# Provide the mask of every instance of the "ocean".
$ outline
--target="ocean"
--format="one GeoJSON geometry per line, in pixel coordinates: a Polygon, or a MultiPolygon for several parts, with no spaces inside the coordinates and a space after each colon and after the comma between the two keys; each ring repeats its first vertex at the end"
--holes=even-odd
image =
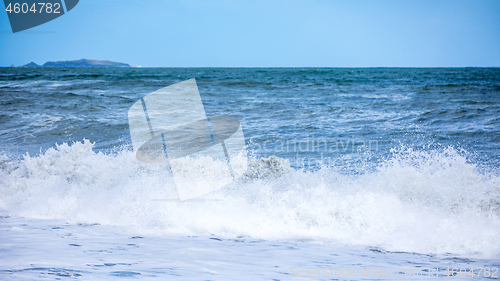
{"type": "Polygon", "coordinates": [[[0,280],[116,280],[125,279],[158,280],[426,280],[433,278],[471,280],[499,280],[500,254],[500,68],[142,68],[96,69],[0,68],[0,280]],[[163,164],[144,163],[137,160],[133,150],[127,114],[134,103],[154,91],[191,78],[196,80],[207,116],[233,116],[239,120],[244,133],[248,164],[246,174],[224,187],[195,200],[179,201],[172,176],[163,164]]]}

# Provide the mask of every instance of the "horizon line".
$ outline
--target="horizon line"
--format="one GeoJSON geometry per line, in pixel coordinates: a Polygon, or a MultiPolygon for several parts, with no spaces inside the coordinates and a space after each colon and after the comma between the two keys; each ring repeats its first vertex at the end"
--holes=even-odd
{"type": "Polygon", "coordinates": [[[125,69],[130,68],[500,68],[500,66],[140,66],[118,67],[42,67],[44,66],[36,67],[30,67],[16,66],[13,65],[9,66],[0,66],[0,68],[44,68],[48,69],[67,68],[121,68],[125,69]]]}

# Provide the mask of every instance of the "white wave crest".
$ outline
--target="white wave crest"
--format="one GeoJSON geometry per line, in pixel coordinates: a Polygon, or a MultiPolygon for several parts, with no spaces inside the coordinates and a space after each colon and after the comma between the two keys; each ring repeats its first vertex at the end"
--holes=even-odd
{"type": "Polygon", "coordinates": [[[250,161],[247,176],[222,189],[204,196],[202,200],[183,202],[177,200],[174,183],[163,164],[145,164],[136,160],[133,153],[127,150],[111,155],[93,152],[93,143],[85,142],[59,145],[37,157],[26,156],[21,162],[2,159],[0,167],[0,209],[11,215],[32,218],[64,219],[71,223],[95,223],[124,226],[135,232],[145,234],[180,235],[217,235],[221,237],[242,236],[267,239],[310,239],[320,242],[381,247],[387,250],[426,253],[452,253],[462,255],[498,256],[500,252],[500,181],[497,175],[479,172],[476,166],[451,148],[443,151],[404,151],[380,165],[376,171],[357,175],[345,175],[326,168],[313,172],[291,170],[286,160],[274,156],[250,161]]]}

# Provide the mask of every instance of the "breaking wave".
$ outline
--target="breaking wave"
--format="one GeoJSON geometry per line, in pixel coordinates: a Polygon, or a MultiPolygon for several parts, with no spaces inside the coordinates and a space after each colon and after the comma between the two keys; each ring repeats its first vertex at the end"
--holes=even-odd
{"type": "Polygon", "coordinates": [[[126,150],[113,154],[94,153],[92,142],[84,141],[71,144],[64,143],[36,157],[25,156],[23,160],[12,160],[4,156],[0,158],[0,210],[7,215],[47,219],[62,219],[72,223],[101,224],[123,226],[136,233],[167,235],[212,235],[229,238],[242,236],[260,239],[292,240],[297,239],[345,245],[362,245],[378,247],[386,250],[436,254],[452,253],[458,255],[499,256],[500,250],[500,179],[495,173],[483,172],[453,148],[436,151],[419,151],[407,150],[396,153],[388,160],[377,166],[376,170],[354,175],[338,173],[333,168],[323,168],[316,171],[293,170],[286,160],[275,156],[250,160],[245,176],[199,200],[179,202],[173,180],[163,164],[148,164],[137,161],[131,151],[126,150]]]}

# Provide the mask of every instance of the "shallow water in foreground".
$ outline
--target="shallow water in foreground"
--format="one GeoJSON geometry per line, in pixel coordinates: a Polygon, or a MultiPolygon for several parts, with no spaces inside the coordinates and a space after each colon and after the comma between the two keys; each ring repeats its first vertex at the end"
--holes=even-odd
{"type": "Polygon", "coordinates": [[[1,244],[2,252],[10,257],[3,261],[0,278],[6,280],[61,280],[70,279],[93,280],[114,280],[124,278],[136,278],[142,280],[288,280],[300,277],[317,280],[346,279],[372,280],[377,279],[426,280],[434,277],[457,279],[488,279],[487,268],[494,277],[498,262],[487,259],[458,258],[451,255],[424,255],[416,253],[388,252],[378,248],[315,243],[311,241],[300,240],[282,241],[270,241],[243,237],[232,239],[219,238],[215,236],[141,236],[123,232],[121,228],[97,225],[74,225],[55,220],[41,220],[10,218],[0,219],[0,228],[3,238],[1,244]],[[474,277],[468,275],[471,269],[475,270],[474,277]],[[447,276],[455,269],[457,276],[447,276]],[[485,268],[480,274],[479,267],[485,268]]]}

